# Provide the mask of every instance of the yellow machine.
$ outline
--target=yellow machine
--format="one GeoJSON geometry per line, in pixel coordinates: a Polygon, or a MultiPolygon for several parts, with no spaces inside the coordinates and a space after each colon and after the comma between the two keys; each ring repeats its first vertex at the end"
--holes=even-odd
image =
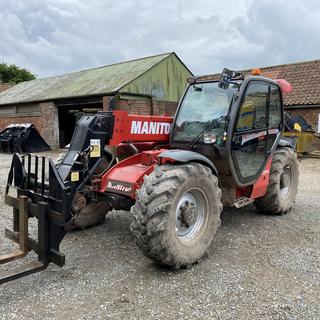
{"type": "Polygon", "coordinates": [[[297,138],[297,140],[296,151],[299,153],[304,154],[308,153],[312,151],[313,147],[312,147],[314,139],[314,134],[312,131],[302,132],[296,131],[292,131],[294,132],[283,132],[283,136],[291,138],[297,138]]]}
{"type": "Polygon", "coordinates": [[[290,113],[286,111],[285,115],[285,130],[282,135],[289,138],[294,138],[297,140],[296,149],[297,153],[304,154],[312,152],[315,133],[312,131],[311,127],[303,117],[299,115],[299,116],[292,117],[290,113]]]}

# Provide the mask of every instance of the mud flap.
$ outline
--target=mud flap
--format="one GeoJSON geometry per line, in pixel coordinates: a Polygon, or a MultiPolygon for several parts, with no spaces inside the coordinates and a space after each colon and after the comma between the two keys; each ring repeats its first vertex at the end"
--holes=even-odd
{"type": "Polygon", "coordinates": [[[85,229],[99,224],[103,222],[107,213],[110,209],[109,205],[104,201],[100,201],[96,202],[92,202],[85,206],[76,216],[74,221],[74,225],[75,229],[85,229]]]}

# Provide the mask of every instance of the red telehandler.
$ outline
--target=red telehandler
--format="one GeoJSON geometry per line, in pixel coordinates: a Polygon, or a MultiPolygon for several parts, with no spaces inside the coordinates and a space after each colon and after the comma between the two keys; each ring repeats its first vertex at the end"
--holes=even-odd
{"type": "Polygon", "coordinates": [[[57,165],[45,157],[28,154],[13,156],[5,194],[5,203],[13,207],[13,230],[5,230],[5,236],[20,245],[17,251],[0,257],[1,264],[26,255],[32,249],[38,254],[38,260],[0,274],[0,284],[44,269],[51,262],[63,267],[65,260],[64,255],[59,252],[59,245],[68,231],[98,224],[111,209],[131,211],[133,218],[131,227],[136,243],[145,255],[160,264],[176,268],[187,267],[197,262],[208,250],[220,225],[220,215],[224,205],[239,207],[254,203],[257,209],[267,214],[282,214],[287,212],[295,201],[298,181],[298,165],[293,141],[281,137],[284,125],[282,93],[290,91],[291,86],[284,79],[274,80],[257,75],[244,76],[240,73],[224,68],[219,81],[203,81],[195,77],[188,79],[189,84],[179,104],[175,117],[130,115],[123,111],[112,111],[83,116],[76,126],[70,147],[61,161],[57,165]],[[38,224],[37,239],[31,238],[28,232],[28,218],[37,218],[38,224]]]}

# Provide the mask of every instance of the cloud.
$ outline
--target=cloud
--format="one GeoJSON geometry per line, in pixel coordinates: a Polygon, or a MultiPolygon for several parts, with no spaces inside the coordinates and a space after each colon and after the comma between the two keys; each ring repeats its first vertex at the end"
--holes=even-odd
{"type": "Polygon", "coordinates": [[[290,2],[271,0],[262,0],[252,3],[247,13],[247,17],[239,17],[230,23],[238,30],[242,40],[242,48],[250,47],[252,52],[249,51],[247,57],[244,56],[241,65],[248,66],[256,64],[261,66],[299,61],[319,58],[320,40],[318,33],[320,29],[320,7],[319,2],[313,1],[303,1],[291,0],[290,2]]]}
{"type": "Polygon", "coordinates": [[[261,66],[319,58],[320,46],[320,38],[317,34],[320,26],[320,4],[314,0],[297,1],[254,0],[241,0],[225,1],[201,0],[197,1],[185,0],[178,1],[170,0],[155,1],[133,0],[112,1],[108,0],[30,0],[26,1],[8,0],[0,3],[0,60],[28,68],[40,76],[48,76],[93,67],[164,52],[175,51],[195,74],[205,74],[219,71],[224,67],[231,67],[236,69],[254,66],[261,66]]]}

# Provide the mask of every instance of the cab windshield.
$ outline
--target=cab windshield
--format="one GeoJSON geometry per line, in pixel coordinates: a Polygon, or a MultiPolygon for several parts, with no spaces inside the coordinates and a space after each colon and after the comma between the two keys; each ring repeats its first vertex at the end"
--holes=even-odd
{"type": "MultiPolygon", "coordinates": [[[[222,89],[218,87],[218,82],[210,82],[206,83],[198,83],[190,86],[185,95],[179,110],[173,132],[173,141],[191,141],[197,137],[206,127],[210,128],[205,132],[207,133],[216,135],[218,144],[222,142],[224,132],[226,123],[226,118],[232,99],[234,93],[238,87],[237,85],[230,85],[228,89],[222,89]]],[[[204,141],[201,138],[199,142],[204,141]]]]}

